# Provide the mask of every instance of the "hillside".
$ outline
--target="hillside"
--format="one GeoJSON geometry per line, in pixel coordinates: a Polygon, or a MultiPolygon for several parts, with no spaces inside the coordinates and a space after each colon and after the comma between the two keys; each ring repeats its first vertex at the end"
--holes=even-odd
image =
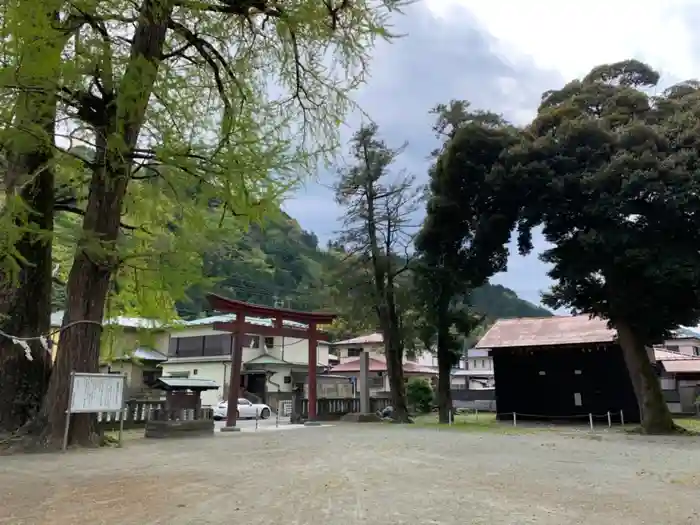
{"type": "MultiPolygon", "coordinates": [[[[294,219],[285,214],[264,228],[254,227],[238,242],[206,255],[206,275],[218,280],[213,289],[219,293],[258,304],[275,305],[309,310],[322,309],[331,306],[329,290],[333,283],[328,282],[327,268],[334,256],[318,246],[318,239],[314,234],[304,231],[294,219]]],[[[487,285],[474,292],[473,299],[475,309],[492,319],[508,317],[536,317],[553,315],[549,311],[520,298],[511,290],[500,285],[487,285]]],[[[182,317],[198,317],[206,314],[207,306],[202,290],[191,290],[191,302],[179,304],[178,309],[182,317]]]]}

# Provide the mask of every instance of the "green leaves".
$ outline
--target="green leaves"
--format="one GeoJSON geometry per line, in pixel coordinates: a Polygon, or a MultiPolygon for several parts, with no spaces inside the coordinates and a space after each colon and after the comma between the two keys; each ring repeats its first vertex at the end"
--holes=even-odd
{"type": "Polygon", "coordinates": [[[527,196],[522,223],[525,229],[536,224],[543,224],[545,237],[554,246],[541,257],[554,266],[550,274],[558,283],[545,299],[553,307],[567,306],[615,321],[621,319],[633,325],[647,344],[659,340],[679,324],[696,325],[700,317],[700,212],[700,183],[696,137],[699,94],[697,82],[689,81],[666,90],[662,96],[650,97],[642,88],[655,85],[660,76],[643,63],[629,61],[597,67],[581,81],[573,81],[560,91],[546,93],[538,115],[527,131],[525,142],[511,153],[509,170],[513,180],[527,196]]]}

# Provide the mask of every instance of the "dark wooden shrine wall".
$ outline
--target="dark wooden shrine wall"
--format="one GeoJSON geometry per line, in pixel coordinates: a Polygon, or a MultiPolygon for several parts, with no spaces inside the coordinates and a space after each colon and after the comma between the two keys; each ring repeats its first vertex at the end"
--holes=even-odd
{"type": "Polygon", "coordinates": [[[506,348],[493,350],[497,408],[501,418],[508,419],[515,411],[519,418],[539,419],[560,418],[567,416],[584,416],[590,413],[602,417],[610,410],[615,421],[620,421],[620,410],[624,411],[625,422],[639,422],[639,410],[621,350],[617,345],[580,346],[529,348],[506,348]],[[581,406],[577,406],[577,394],[580,395],[581,406]]]}

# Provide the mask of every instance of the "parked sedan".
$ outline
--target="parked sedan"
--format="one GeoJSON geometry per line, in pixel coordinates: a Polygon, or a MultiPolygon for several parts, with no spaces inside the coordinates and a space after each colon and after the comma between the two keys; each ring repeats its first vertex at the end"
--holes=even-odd
{"type": "MultiPolygon", "coordinates": [[[[244,398],[238,398],[237,415],[237,419],[253,419],[257,417],[261,419],[268,419],[271,415],[271,410],[269,406],[264,404],[255,404],[244,398]]],[[[214,407],[214,420],[223,420],[227,418],[228,408],[228,401],[223,401],[214,407]]]]}

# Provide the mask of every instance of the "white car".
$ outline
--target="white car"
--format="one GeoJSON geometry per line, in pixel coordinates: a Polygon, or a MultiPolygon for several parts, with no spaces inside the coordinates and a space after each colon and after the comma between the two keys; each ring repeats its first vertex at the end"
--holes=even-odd
{"type": "MultiPolygon", "coordinates": [[[[237,415],[237,419],[255,419],[253,418],[268,419],[271,415],[271,410],[269,406],[265,404],[255,404],[244,398],[238,398],[237,415]]],[[[214,407],[214,420],[223,420],[227,419],[228,405],[228,401],[223,401],[214,407]]]]}

